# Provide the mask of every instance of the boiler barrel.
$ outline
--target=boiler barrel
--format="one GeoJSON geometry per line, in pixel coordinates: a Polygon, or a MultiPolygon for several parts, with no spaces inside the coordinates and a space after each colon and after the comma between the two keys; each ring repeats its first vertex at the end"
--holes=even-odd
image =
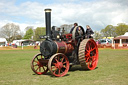
{"type": "Polygon", "coordinates": [[[56,42],[55,40],[55,42],[57,46],[57,53],[61,53],[68,54],[73,53],[71,52],[75,49],[74,48],[72,44],[67,44],[67,43],[63,41],[61,42],[56,42]]]}
{"type": "Polygon", "coordinates": [[[71,44],[67,44],[66,42],[62,41],[61,42],[57,41],[46,40],[42,42],[40,46],[40,51],[43,56],[49,57],[56,53],[60,53],[69,54],[67,55],[71,54],[74,49],[73,45],[71,44]]]}

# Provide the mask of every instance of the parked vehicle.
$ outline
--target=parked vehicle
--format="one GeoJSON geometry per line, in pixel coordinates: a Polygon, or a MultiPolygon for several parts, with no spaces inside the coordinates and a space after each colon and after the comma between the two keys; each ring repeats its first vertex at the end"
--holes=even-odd
{"type": "Polygon", "coordinates": [[[110,39],[99,39],[98,42],[98,47],[102,48],[111,47],[112,43],[112,40],[110,39]]]}

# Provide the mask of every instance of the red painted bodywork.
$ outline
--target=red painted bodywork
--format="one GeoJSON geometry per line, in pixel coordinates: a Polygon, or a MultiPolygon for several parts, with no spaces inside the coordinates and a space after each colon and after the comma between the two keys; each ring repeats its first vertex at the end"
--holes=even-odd
{"type": "Polygon", "coordinates": [[[64,37],[65,35],[66,39],[70,40],[68,41],[72,40],[72,34],[65,34],[64,37]]]}
{"type": "Polygon", "coordinates": [[[57,46],[57,53],[62,53],[67,54],[72,53],[72,52],[74,49],[74,44],[72,40],[72,34],[66,34],[64,35],[68,41],[67,42],[63,41],[55,41],[55,42],[57,46]]]}

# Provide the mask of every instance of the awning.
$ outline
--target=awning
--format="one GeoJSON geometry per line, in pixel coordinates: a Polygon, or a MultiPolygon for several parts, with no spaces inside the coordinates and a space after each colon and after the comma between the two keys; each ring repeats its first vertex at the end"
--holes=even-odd
{"type": "Polygon", "coordinates": [[[119,36],[115,38],[114,39],[114,40],[119,39],[128,39],[128,36],[119,36]]]}

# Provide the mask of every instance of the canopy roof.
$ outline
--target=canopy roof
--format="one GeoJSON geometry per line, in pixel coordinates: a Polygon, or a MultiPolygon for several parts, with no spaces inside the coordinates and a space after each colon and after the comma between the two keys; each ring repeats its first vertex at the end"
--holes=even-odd
{"type": "Polygon", "coordinates": [[[128,39],[128,36],[119,36],[115,38],[113,39],[128,39]]]}
{"type": "Polygon", "coordinates": [[[118,36],[113,39],[128,39],[128,33],[127,31],[124,35],[118,36]]]}
{"type": "Polygon", "coordinates": [[[8,41],[4,38],[0,38],[0,42],[6,42],[8,41]]]}

